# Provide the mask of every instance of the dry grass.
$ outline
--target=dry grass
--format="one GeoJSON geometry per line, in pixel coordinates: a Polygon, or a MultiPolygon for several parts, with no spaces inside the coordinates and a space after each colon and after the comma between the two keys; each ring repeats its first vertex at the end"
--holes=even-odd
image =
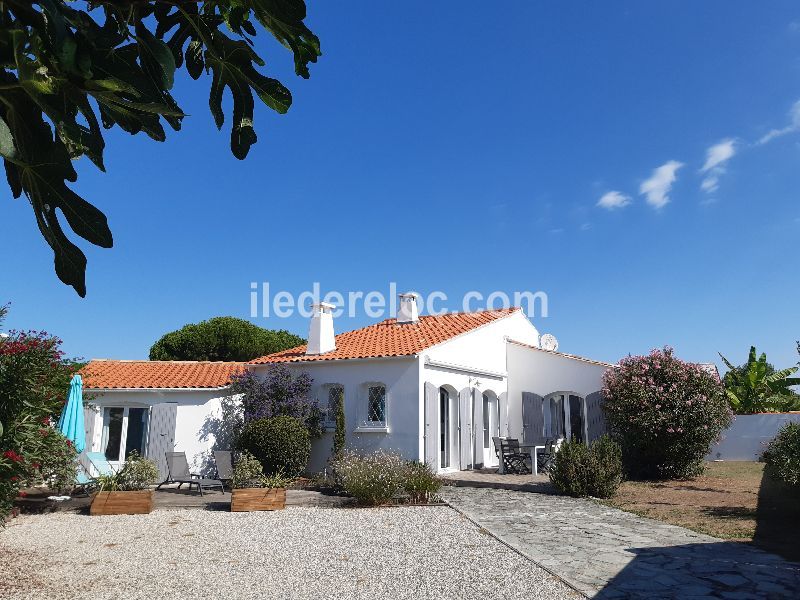
{"type": "Polygon", "coordinates": [[[767,550],[779,553],[791,560],[800,561],[800,545],[796,541],[800,533],[800,494],[765,477],[763,473],[764,464],[753,462],[710,462],[702,476],[690,480],[650,482],[631,481],[623,483],[616,497],[605,503],[633,513],[684,527],[720,538],[752,543],[767,550]]]}

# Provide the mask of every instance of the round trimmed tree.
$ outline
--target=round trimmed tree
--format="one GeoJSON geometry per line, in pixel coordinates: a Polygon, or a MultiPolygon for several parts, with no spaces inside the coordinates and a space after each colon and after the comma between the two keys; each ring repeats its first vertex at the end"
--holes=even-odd
{"type": "Polygon", "coordinates": [[[305,469],[309,461],[311,448],[310,434],[304,423],[294,417],[286,415],[252,420],[245,425],[237,441],[238,450],[247,451],[259,461],[267,474],[283,473],[287,477],[298,477],[305,469]]]}
{"type": "Polygon", "coordinates": [[[704,458],[732,419],[724,387],[719,378],[698,365],[686,362],[675,357],[671,348],[655,349],[647,356],[628,357],[620,361],[618,368],[608,370],[604,376],[604,411],[611,432],[622,448],[624,465],[628,476],[635,478],[666,479],[691,477],[702,473],[704,458]]]}

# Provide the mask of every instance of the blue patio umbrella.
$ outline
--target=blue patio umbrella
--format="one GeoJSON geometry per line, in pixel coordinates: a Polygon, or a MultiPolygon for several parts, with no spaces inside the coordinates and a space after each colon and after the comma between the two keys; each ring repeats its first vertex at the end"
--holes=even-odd
{"type": "Polygon", "coordinates": [[[78,452],[83,452],[85,448],[86,444],[85,438],[84,415],[82,395],[82,380],[81,376],[76,374],[72,377],[67,401],[58,423],[58,430],[68,439],[72,441],[75,447],[78,452]]]}

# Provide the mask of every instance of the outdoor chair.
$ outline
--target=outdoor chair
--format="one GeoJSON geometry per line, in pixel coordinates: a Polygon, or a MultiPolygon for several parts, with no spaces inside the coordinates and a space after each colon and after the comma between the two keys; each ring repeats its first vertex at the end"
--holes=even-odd
{"type": "Polygon", "coordinates": [[[545,444],[545,448],[537,453],[537,464],[539,472],[549,472],[554,462],[556,452],[555,447],[555,443],[553,439],[548,439],[545,444]]]}
{"type": "Polygon", "coordinates": [[[78,467],[74,484],[74,492],[72,493],[80,492],[86,495],[89,495],[90,490],[96,486],[96,479],[89,474],[89,471],[83,463],[79,461],[78,467]]]}
{"type": "Polygon", "coordinates": [[[112,475],[116,471],[110,463],[103,452],[86,452],[85,454],[89,469],[86,469],[86,473],[89,477],[94,478],[100,475],[112,475]]]}
{"type": "Polygon", "coordinates": [[[214,450],[213,454],[216,470],[216,477],[224,483],[228,482],[229,489],[231,487],[230,483],[233,477],[232,451],[218,451],[214,450]]]}
{"type": "Polygon", "coordinates": [[[506,438],[496,436],[492,438],[493,442],[496,456],[499,460],[503,457],[501,456],[502,452],[502,443],[506,438]]]}
{"type": "Polygon", "coordinates": [[[516,438],[508,438],[505,440],[501,440],[502,446],[502,453],[505,467],[507,472],[521,474],[525,474],[532,471],[528,466],[529,454],[521,452],[519,445],[519,440],[516,438]]]}
{"type": "Polygon", "coordinates": [[[178,490],[184,483],[188,485],[191,492],[192,485],[196,485],[202,497],[204,489],[219,488],[224,494],[224,487],[221,480],[215,479],[206,479],[190,472],[188,463],[185,452],[166,452],[166,459],[168,472],[167,479],[157,486],[155,490],[159,490],[163,485],[167,484],[178,483],[178,490]]]}

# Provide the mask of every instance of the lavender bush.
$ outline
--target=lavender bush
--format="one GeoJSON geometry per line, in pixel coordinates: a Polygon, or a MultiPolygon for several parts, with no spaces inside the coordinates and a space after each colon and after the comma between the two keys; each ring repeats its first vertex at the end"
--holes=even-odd
{"type": "Polygon", "coordinates": [[[702,472],[704,458],[721,433],[730,423],[732,416],[722,381],[698,365],[685,362],[675,357],[671,348],[653,350],[649,355],[624,358],[616,369],[609,369],[604,376],[604,411],[613,436],[622,448],[624,466],[628,475],[635,478],[681,478],[695,476],[702,472]]]}
{"type": "Polygon", "coordinates": [[[265,378],[262,379],[250,371],[232,378],[231,395],[241,395],[244,422],[279,416],[289,416],[297,419],[306,425],[312,438],[320,437],[323,433],[322,420],[322,413],[316,401],[311,395],[313,380],[308,373],[304,372],[294,375],[286,365],[276,364],[270,368],[265,378]]]}

